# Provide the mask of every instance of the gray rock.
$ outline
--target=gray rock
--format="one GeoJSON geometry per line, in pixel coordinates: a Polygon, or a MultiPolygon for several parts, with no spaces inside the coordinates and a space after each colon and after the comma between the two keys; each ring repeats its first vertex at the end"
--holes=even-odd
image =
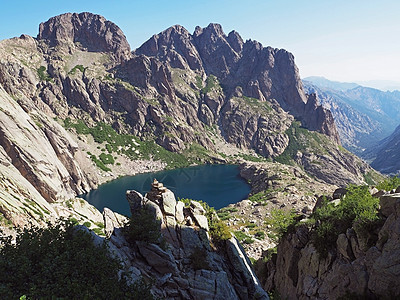
{"type": "Polygon", "coordinates": [[[181,242],[184,250],[188,255],[192,254],[194,249],[197,248],[202,248],[203,244],[199,238],[199,237],[196,231],[192,227],[183,225],[181,226],[180,227],[180,232],[181,242]]]}
{"type": "Polygon", "coordinates": [[[158,246],[154,244],[150,244],[143,242],[136,242],[140,253],[144,258],[150,266],[152,266],[155,270],[161,274],[171,273],[175,275],[178,274],[178,269],[173,256],[169,253],[163,250],[158,246]]]}
{"type": "Polygon", "coordinates": [[[118,221],[113,212],[109,209],[105,207],[103,211],[104,225],[104,230],[107,238],[110,238],[113,232],[115,227],[119,227],[120,225],[118,221]]]}
{"type": "Polygon", "coordinates": [[[199,226],[201,228],[207,231],[209,231],[208,221],[206,216],[202,215],[198,215],[194,214],[193,216],[196,221],[196,222],[199,226]]]}
{"type": "Polygon", "coordinates": [[[234,288],[229,281],[228,277],[226,272],[223,271],[221,272],[216,273],[215,284],[215,290],[216,288],[215,296],[215,300],[239,299],[234,289],[234,288]]]}
{"type": "Polygon", "coordinates": [[[142,194],[134,190],[127,190],[126,193],[126,198],[129,204],[130,208],[131,214],[134,215],[138,212],[137,211],[141,209],[143,204],[143,198],[142,194]]]}
{"type": "Polygon", "coordinates": [[[40,24],[39,29],[38,40],[45,40],[53,47],[58,45],[71,44],[78,42],[87,50],[97,52],[110,52],[120,60],[126,60],[131,56],[129,43],[128,43],[124,34],[118,26],[101,16],[86,12],[78,14],[76,13],[67,13],[51,18],[46,22],[40,24]]]}
{"type": "Polygon", "coordinates": [[[244,251],[244,250],[235,237],[233,237],[227,241],[226,245],[226,249],[228,257],[235,270],[236,274],[242,277],[247,287],[248,293],[250,297],[257,295],[257,299],[269,299],[268,295],[262,288],[251,266],[251,263],[244,251]]]}
{"type": "Polygon", "coordinates": [[[351,245],[345,234],[344,235],[343,233],[339,235],[337,241],[337,249],[340,254],[341,254],[346,258],[353,261],[354,257],[352,250],[351,245]]]}
{"type": "Polygon", "coordinates": [[[161,210],[159,206],[155,203],[151,201],[146,201],[145,204],[145,208],[152,212],[157,220],[163,220],[163,215],[161,210]]]}
{"type": "Polygon", "coordinates": [[[381,212],[384,216],[388,217],[391,214],[400,209],[400,194],[391,194],[389,195],[385,195],[381,197],[380,198],[381,212]]]}
{"type": "Polygon", "coordinates": [[[193,214],[199,215],[203,215],[205,214],[205,210],[201,204],[199,202],[195,201],[191,201],[190,208],[193,214]]]}
{"type": "Polygon", "coordinates": [[[183,202],[181,201],[177,201],[176,206],[176,214],[175,212],[176,221],[179,223],[183,223],[184,221],[184,215],[183,211],[185,206],[183,202]]]}
{"type": "Polygon", "coordinates": [[[166,215],[175,216],[175,208],[177,203],[174,194],[169,190],[168,190],[162,194],[162,208],[166,215]]]}

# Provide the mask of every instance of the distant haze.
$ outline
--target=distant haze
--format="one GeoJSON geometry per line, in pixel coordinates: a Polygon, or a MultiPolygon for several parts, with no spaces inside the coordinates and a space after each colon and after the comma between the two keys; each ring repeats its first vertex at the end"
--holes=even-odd
{"type": "Polygon", "coordinates": [[[370,81],[358,81],[357,83],[362,86],[375,88],[384,91],[390,91],[399,90],[400,92],[400,81],[398,82],[394,81],[378,80],[372,80],[370,81]]]}
{"type": "Polygon", "coordinates": [[[342,91],[345,91],[357,87],[358,85],[366,87],[374,88],[383,91],[392,91],[396,90],[400,91],[400,82],[393,81],[377,80],[366,81],[348,82],[344,82],[334,81],[321,76],[311,76],[303,78],[303,80],[311,82],[321,87],[342,91]]]}

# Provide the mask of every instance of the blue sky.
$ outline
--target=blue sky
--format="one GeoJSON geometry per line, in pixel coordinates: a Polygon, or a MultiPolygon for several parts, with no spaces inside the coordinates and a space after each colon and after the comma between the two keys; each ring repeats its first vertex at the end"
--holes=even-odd
{"type": "Polygon", "coordinates": [[[33,36],[37,35],[39,23],[61,13],[88,11],[99,14],[116,23],[124,32],[132,48],[137,48],[152,35],[176,24],[183,25],[192,33],[196,25],[204,27],[212,22],[221,24],[226,34],[235,29],[245,40],[254,39],[266,46],[286,49],[294,54],[302,77],[314,75],[327,77],[332,80],[347,81],[384,80],[400,81],[400,1],[379,0],[317,0],[259,0],[255,1],[219,0],[168,0],[128,1],[99,0],[41,1],[6,1],[1,2],[0,21],[0,39],[10,38],[25,33],[33,36]]]}

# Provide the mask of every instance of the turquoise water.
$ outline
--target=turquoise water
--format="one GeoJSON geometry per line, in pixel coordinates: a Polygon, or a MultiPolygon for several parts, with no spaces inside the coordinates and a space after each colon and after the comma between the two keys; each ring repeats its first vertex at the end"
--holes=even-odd
{"type": "Polygon", "coordinates": [[[130,215],[129,206],[125,197],[126,190],[136,190],[144,194],[150,190],[152,181],[155,178],[175,193],[176,198],[187,198],[204,201],[214,208],[219,209],[228,205],[245,199],[250,192],[250,187],[245,180],[240,177],[238,166],[232,165],[204,165],[192,167],[151,173],[141,174],[134,176],[129,176],[117,179],[99,186],[99,188],[81,196],[101,211],[105,206],[112,210],[125,215],[130,215]]]}

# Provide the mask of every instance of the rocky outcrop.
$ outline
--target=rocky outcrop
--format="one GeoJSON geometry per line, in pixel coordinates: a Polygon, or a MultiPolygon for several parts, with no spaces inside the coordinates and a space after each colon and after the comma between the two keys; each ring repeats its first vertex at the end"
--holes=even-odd
{"type": "Polygon", "coordinates": [[[37,39],[46,41],[50,47],[61,46],[79,43],[82,48],[89,51],[100,52],[112,52],[118,60],[122,61],[130,57],[130,47],[121,29],[115,24],[107,20],[102,16],[86,12],[78,14],[76,13],[67,13],[51,18],[46,22],[40,24],[37,39]]]}
{"type": "Polygon", "coordinates": [[[400,282],[400,239],[400,194],[386,194],[380,198],[381,212],[384,219],[383,226],[376,230],[377,239],[372,246],[368,244],[365,235],[351,228],[338,236],[335,249],[329,253],[326,258],[321,258],[311,242],[311,234],[307,226],[300,226],[295,233],[288,234],[278,245],[277,255],[267,266],[265,289],[269,290],[276,289],[283,298],[288,299],[337,299],[341,297],[350,297],[354,299],[394,299],[400,296],[399,288],[400,282]]]}
{"type": "Polygon", "coordinates": [[[140,241],[136,241],[133,246],[126,241],[121,228],[122,224],[113,216],[111,211],[105,210],[106,223],[113,224],[106,226],[106,232],[110,232],[109,237],[110,248],[116,256],[122,259],[126,269],[134,270],[133,277],[153,277],[154,285],[152,289],[154,295],[161,298],[176,299],[269,299],[266,293],[260,286],[257,278],[252,270],[250,262],[242,248],[234,237],[220,244],[218,248],[212,243],[205,211],[201,204],[193,200],[187,208],[181,201],[176,201],[173,193],[158,182],[154,181],[150,192],[143,196],[135,191],[127,191],[127,198],[131,208],[133,219],[140,209],[147,209],[153,212],[155,217],[161,221],[160,227],[163,238],[167,241],[167,246],[162,248],[158,245],[140,241]],[[199,263],[193,260],[203,261],[199,268],[199,263]]]}
{"type": "Polygon", "coordinates": [[[79,151],[77,145],[69,136],[61,126],[56,123],[43,118],[33,110],[29,114],[19,105],[0,87],[1,106],[0,115],[0,145],[4,154],[10,163],[41,195],[45,199],[49,202],[54,202],[58,200],[73,198],[76,194],[80,194],[89,190],[90,186],[80,168],[75,160],[75,154],[79,151]]]}

